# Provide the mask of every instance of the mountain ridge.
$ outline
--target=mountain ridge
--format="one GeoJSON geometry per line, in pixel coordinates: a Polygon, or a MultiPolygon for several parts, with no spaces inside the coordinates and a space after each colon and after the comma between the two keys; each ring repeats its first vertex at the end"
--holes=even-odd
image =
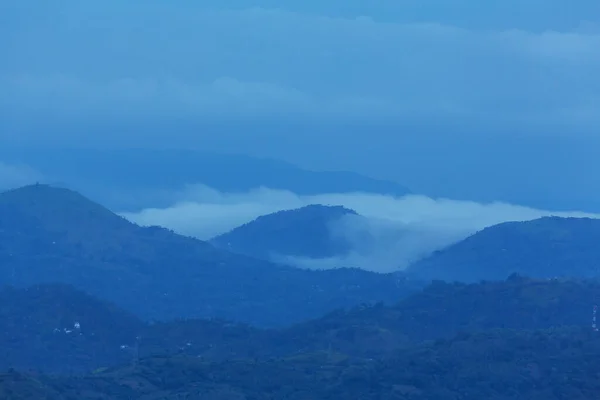
{"type": "Polygon", "coordinates": [[[161,227],[139,227],[75,192],[44,185],[33,185],[0,194],[0,261],[6,266],[0,270],[0,282],[21,286],[43,283],[66,283],[113,302],[146,319],[166,319],[182,317],[219,317],[262,325],[284,325],[337,308],[378,301],[393,302],[419,286],[408,283],[399,284],[395,276],[348,269],[329,271],[308,271],[226,252],[200,240],[179,235],[161,227]]]}
{"type": "Polygon", "coordinates": [[[331,226],[347,215],[358,215],[355,211],[344,207],[318,204],[312,204],[300,208],[284,210],[261,216],[214,238],[208,241],[218,247],[238,253],[269,260],[273,255],[318,258],[323,258],[344,255],[351,250],[350,244],[339,238],[332,237],[331,226]]]}
{"type": "Polygon", "coordinates": [[[399,183],[373,178],[347,171],[312,171],[281,160],[256,157],[240,154],[215,153],[191,150],[114,149],[110,150],[90,149],[54,149],[51,153],[45,149],[17,149],[0,152],[0,157],[6,162],[31,166],[51,182],[61,182],[101,201],[112,209],[131,212],[150,207],[167,207],[179,200],[178,196],[190,185],[204,185],[221,192],[230,193],[246,192],[261,187],[267,187],[274,190],[287,190],[299,195],[316,195],[326,193],[349,193],[362,192],[400,196],[410,193],[409,189],[399,183]],[[151,169],[154,174],[146,174],[151,169]]]}
{"type": "Polygon", "coordinates": [[[600,220],[591,218],[560,217],[550,216],[527,221],[502,223],[488,227],[409,266],[407,273],[420,279],[431,279],[454,280],[468,282],[503,279],[514,273],[541,278],[566,277],[600,277],[600,248],[596,245],[600,240],[600,220]]]}
{"type": "Polygon", "coordinates": [[[24,289],[0,288],[0,299],[4,305],[0,310],[0,347],[5,354],[0,360],[0,368],[17,367],[21,369],[38,368],[46,372],[78,373],[134,361],[136,357],[183,355],[217,361],[244,359],[259,359],[264,360],[323,352],[330,352],[356,358],[380,358],[423,342],[449,340],[459,334],[478,334],[500,329],[518,331],[573,327],[591,330],[593,305],[600,301],[600,280],[544,280],[513,276],[504,281],[469,284],[455,284],[436,282],[392,305],[361,305],[348,310],[339,309],[322,316],[279,329],[264,329],[221,319],[184,319],[162,322],[145,322],[115,305],[82,292],[69,285],[39,285],[24,289]]]}

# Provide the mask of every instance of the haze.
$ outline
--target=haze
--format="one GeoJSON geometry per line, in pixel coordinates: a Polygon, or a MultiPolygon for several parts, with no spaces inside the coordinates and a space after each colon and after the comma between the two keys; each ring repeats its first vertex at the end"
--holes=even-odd
{"type": "MultiPolygon", "coordinates": [[[[97,2],[28,0],[3,4],[0,10],[0,141],[0,186],[8,188],[48,177],[27,160],[9,159],[17,150],[102,149],[129,148],[182,149],[244,154],[285,160],[311,170],[347,170],[404,184],[426,204],[445,198],[452,200],[444,215],[465,215],[457,229],[463,236],[491,223],[524,218],[519,210],[533,210],[529,215],[600,213],[600,183],[594,171],[600,170],[599,102],[600,78],[600,5],[597,1],[584,0],[571,4],[558,0],[489,2],[393,1],[366,2],[350,1],[257,1],[204,2],[114,1],[97,2]],[[467,222],[482,209],[489,213],[475,224],[467,222]],[[495,202],[508,205],[509,213],[484,205],[495,202]]],[[[161,223],[184,231],[221,233],[204,219],[200,227],[182,229],[163,217],[189,199],[178,191],[167,196],[172,204],[157,211],[150,200],[138,210],[116,210],[150,223],[161,223]]],[[[306,198],[276,207],[258,205],[264,213],[308,202],[306,198]]],[[[354,208],[370,209],[372,198],[357,197],[366,202],[354,208]]],[[[237,218],[214,222],[223,230],[237,218]]],[[[426,220],[446,218],[432,212],[426,220]]],[[[243,213],[242,221],[260,213],[243,213]]],[[[340,194],[323,193],[326,199],[340,194]]],[[[151,178],[156,169],[145,172],[151,178]]]]}

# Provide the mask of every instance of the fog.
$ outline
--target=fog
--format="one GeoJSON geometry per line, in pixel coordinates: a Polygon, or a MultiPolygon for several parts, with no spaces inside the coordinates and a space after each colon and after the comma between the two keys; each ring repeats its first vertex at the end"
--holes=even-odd
{"type": "MultiPolygon", "coordinates": [[[[412,2],[384,0],[376,2],[239,0],[223,2],[104,1],[100,2],[25,0],[4,5],[0,14],[0,52],[5,56],[0,66],[0,142],[18,147],[169,148],[233,152],[283,159],[308,169],[353,171],[402,184],[424,196],[396,199],[379,196],[326,194],[310,198],[266,189],[240,194],[222,194],[197,186],[177,195],[172,207],[146,210],[128,217],[140,222],[160,224],[205,239],[263,214],[316,202],[346,205],[367,217],[369,222],[346,221],[340,232],[355,242],[356,254],[348,260],[320,260],[328,266],[347,263],[385,269],[395,267],[489,225],[507,220],[533,218],[551,213],[540,209],[574,209],[600,213],[600,182],[592,172],[599,169],[600,38],[600,3],[588,0],[570,4],[557,0],[532,0],[479,3],[455,0],[451,7],[439,0],[412,2]],[[365,231],[379,238],[367,246],[362,239],[365,231]],[[451,198],[472,201],[434,200],[426,196],[451,198]]],[[[124,202],[150,196],[171,201],[173,195],[159,186],[124,194],[92,182],[81,188],[124,202]]],[[[36,174],[26,167],[0,164],[0,189],[36,180],[36,174]]],[[[168,167],[158,164],[144,173],[147,178],[168,167]]]]}
{"type": "Polygon", "coordinates": [[[292,258],[284,255],[274,256],[274,260],[306,268],[322,268],[356,267],[379,272],[388,272],[404,268],[414,261],[464,238],[488,226],[508,221],[525,221],[548,215],[598,218],[600,215],[578,212],[555,212],[502,203],[481,203],[432,198],[414,195],[399,197],[357,193],[343,194],[327,193],[314,196],[299,196],[291,192],[262,188],[245,193],[225,194],[201,185],[194,185],[181,194],[181,200],[170,207],[162,209],[146,209],[137,213],[121,213],[124,217],[142,225],[161,225],[179,233],[207,240],[219,234],[224,233],[259,216],[282,210],[298,208],[311,204],[341,205],[356,211],[360,216],[348,215],[330,226],[331,234],[344,239],[352,245],[352,252],[345,257],[321,259],[292,258]]]}
{"type": "Polygon", "coordinates": [[[280,158],[310,169],[344,169],[400,183],[426,195],[484,201],[500,200],[540,208],[574,208],[600,212],[600,185],[591,172],[600,169],[595,150],[600,144],[599,94],[600,82],[600,3],[596,1],[529,0],[482,3],[462,0],[449,3],[438,0],[414,1],[310,1],[238,0],[226,2],[156,1],[111,1],[99,2],[22,0],[1,5],[0,19],[0,141],[22,146],[196,148],[280,158]]]}

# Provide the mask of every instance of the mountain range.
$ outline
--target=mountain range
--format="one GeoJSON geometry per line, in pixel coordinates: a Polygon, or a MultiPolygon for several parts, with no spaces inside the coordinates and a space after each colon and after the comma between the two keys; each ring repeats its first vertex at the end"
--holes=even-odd
{"type": "MultiPolygon", "coordinates": [[[[482,280],[502,280],[514,273],[541,278],[568,277],[600,277],[600,249],[597,245],[600,241],[600,220],[589,218],[544,217],[534,220],[502,223],[488,227],[413,263],[406,269],[406,276],[425,281],[436,280],[475,282],[482,280]]],[[[260,217],[211,240],[213,244],[220,248],[266,260],[275,259],[286,260],[280,256],[309,258],[313,259],[344,256],[353,251],[353,245],[335,233],[344,225],[339,223],[344,218],[365,218],[341,206],[312,205],[293,210],[286,210],[260,217]]]]}
{"type": "Polygon", "coordinates": [[[380,399],[488,399],[506,400],[525,396],[532,399],[592,399],[597,385],[595,375],[600,367],[600,336],[590,327],[592,306],[598,297],[600,287],[598,281],[534,280],[515,275],[502,282],[464,285],[438,282],[392,306],[358,307],[349,311],[340,311],[284,329],[263,330],[223,321],[190,320],[146,325],[130,314],[64,285],[44,285],[23,289],[4,289],[0,294],[3,304],[0,326],[3,353],[0,367],[12,367],[0,376],[0,398],[12,399],[178,399],[182,398],[243,399],[317,398],[380,399]],[[40,372],[26,372],[33,367],[40,372]]]}
{"type": "Polygon", "coordinates": [[[0,149],[0,159],[9,164],[28,166],[39,174],[40,181],[55,183],[73,188],[100,201],[111,209],[122,211],[134,211],[151,207],[167,207],[178,201],[190,186],[203,185],[224,193],[241,193],[262,187],[290,191],[298,195],[314,195],[326,193],[345,193],[362,192],[400,196],[410,193],[409,189],[395,182],[375,179],[351,172],[339,171],[313,171],[304,169],[287,162],[238,154],[220,154],[193,150],[95,149],[56,149],[49,151],[45,148],[38,149],[29,147],[0,149]]]}
{"type": "Polygon", "coordinates": [[[335,247],[326,233],[328,223],[357,213],[341,207],[318,205],[267,215],[220,238],[236,245],[232,251],[158,227],[139,227],[72,190],[33,184],[0,194],[0,307],[0,370],[0,398],[13,400],[204,399],[374,399],[423,400],[593,399],[596,395],[600,355],[600,337],[592,324],[600,299],[600,283],[595,265],[598,220],[548,217],[528,222],[512,222],[489,227],[412,265],[407,271],[384,275],[356,269],[310,271],[261,260],[272,252],[324,255],[346,250],[335,247]]]}
{"type": "Polygon", "coordinates": [[[20,287],[43,283],[66,283],[111,301],[147,319],[161,320],[182,317],[216,317],[251,323],[262,326],[279,326],[319,316],[334,309],[379,301],[393,302],[418,288],[421,284],[406,281],[393,274],[379,274],[357,269],[340,269],[324,271],[310,271],[277,264],[217,249],[209,243],[179,235],[161,227],[139,227],[71,190],[42,185],[32,185],[0,194],[0,282],[20,287]]]}
{"type": "Polygon", "coordinates": [[[536,280],[515,275],[504,281],[475,284],[453,284],[436,282],[392,305],[361,305],[348,310],[340,309],[318,318],[277,329],[263,329],[220,319],[183,319],[149,323],[109,302],[98,299],[68,285],[37,285],[22,289],[10,288],[0,289],[0,296],[3,306],[0,310],[0,347],[3,353],[0,368],[38,369],[50,373],[81,373],[132,362],[139,358],[174,355],[197,357],[218,361],[240,358],[264,360],[326,351],[358,358],[377,358],[430,340],[449,340],[462,332],[479,333],[497,329],[530,330],[564,327],[591,327],[593,305],[600,301],[600,281],[568,280],[536,280]]]}

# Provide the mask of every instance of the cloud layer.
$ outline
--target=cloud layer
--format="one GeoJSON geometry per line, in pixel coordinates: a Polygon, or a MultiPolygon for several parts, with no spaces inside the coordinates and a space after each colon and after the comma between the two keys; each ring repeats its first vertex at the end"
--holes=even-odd
{"type": "MultiPolygon", "coordinates": [[[[3,106],[50,113],[131,116],[147,114],[169,116],[188,116],[309,115],[323,117],[395,118],[418,115],[469,116],[523,120],[567,120],[573,123],[597,123],[600,52],[600,34],[593,21],[577,30],[531,32],[523,29],[477,30],[441,22],[382,22],[370,17],[338,17],[263,8],[239,9],[218,9],[160,4],[142,7],[133,3],[107,3],[103,6],[75,6],[67,1],[64,6],[28,15],[28,24],[7,24],[0,32],[11,39],[4,44],[10,60],[0,69],[3,106]]],[[[15,18],[25,18],[23,11],[15,10],[15,18]]]]}
{"type": "Polygon", "coordinates": [[[223,194],[203,186],[191,186],[182,197],[182,201],[166,209],[147,209],[139,213],[122,215],[135,222],[144,225],[162,225],[180,233],[204,239],[208,239],[230,230],[259,216],[281,210],[297,208],[310,204],[341,205],[355,210],[363,217],[347,216],[331,228],[331,234],[344,238],[353,246],[353,252],[347,257],[316,260],[281,256],[275,260],[309,268],[331,268],[352,266],[382,272],[388,272],[406,267],[409,263],[464,238],[485,227],[507,221],[520,221],[533,219],[548,215],[585,217],[600,217],[596,215],[576,212],[552,212],[502,203],[483,204],[471,202],[442,199],[436,200],[422,196],[409,196],[397,198],[388,196],[364,194],[324,194],[316,196],[298,196],[291,192],[271,190],[267,188],[236,194],[223,194]]]}
{"type": "Polygon", "coordinates": [[[490,201],[496,199],[543,208],[573,208],[600,211],[600,182],[591,172],[600,169],[596,150],[600,144],[600,7],[598,0],[511,0],[493,2],[426,0],[417,1],[299,0],[255,0],[207,1],[109,0],[101,2],[24,0],[0,5],[0,143],[30,146],[193,148],[221,152],[236,152],[284,159],[310,169],[349,170],[402,183],[417,192],[446,197],[490,201]]]}

